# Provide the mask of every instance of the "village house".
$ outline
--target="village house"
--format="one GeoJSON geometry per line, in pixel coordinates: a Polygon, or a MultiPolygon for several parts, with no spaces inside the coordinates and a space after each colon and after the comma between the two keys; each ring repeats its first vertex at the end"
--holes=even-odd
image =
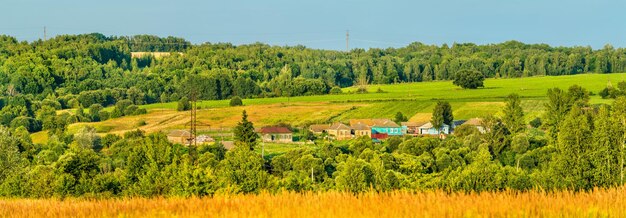
{"type": "Polygon", "coordinates": [[[446,124],[442,124],[442,126],[438,129],[433,126],[431,122],[429,122],[419,127],[419,134],[422,135],[437,135],[446,134],[444,135],[450,134],[451,130],[450,126],[446,124]]]}
{"type": "Polygon", "coordinates": [[[214,140],[211,136],[205,135],[198,135],[195,140],[197,144],[211,144],[215,143],[215,138],[214,140]]]}
{"type": "Polygon", "coordinates": [[[349,121],[351,126],[356,126],[357,124],[361,124],[366,126],[370,128],[370,137],[376,139],[383,139],[389,136],[399,136],[403,135],[402,127],[392,121],[388,119],[354,119],[349,121]]]}
{"type": "Polygon", "coordinates": [[[326,132],[327,128],[328,130],[330,126],[330,124],[314,124],[309,126],[309,129],[313,134],[320,135],[326,132]]]}
{"type": "Polygon", "coordinates": [[[289,143],[293,142],[293,135],[292,131],[285,127],[262,127],[258,132],[261,136],[262,141],[264,142],[285,143],[289,143]]]}
{"type": "Polygon", "coordinates": [[[482,124],[482,119],[478,118],[472,118],[463,123],[463,125],[470,125],[476,127],[479,131],[481,133],[486,133],[486,130],[482,124]]]}
{"type": "Polygon", "coordinates": [[[402,129],[403,128],[394,122],[388,119],[383,120],[376,123],[371,127],[372,129],[372,133],[375,134],[386,134],[389,136],[402,136],[403,134],[402,129]]]}
{"type": "Polygon", "coordinates": [[[191,138],[191,134],[189,131],[185,130],[173,130],[168,133],[167,136],[168,141],[175,144],[179,144],[188,145],[191,138]]]}
{"type": "MultiPolygon", "coordinates": [[[[172,130],[174,131],[170,131],[167,135],[167,138],[169,142],[177,144],[188,145],[192,142],[193,142],[192,136],[190,132],[186,130],[172,130]]],[[[198,144],[211,144],[215,142],[215,140],[211,137],[207,135],[197,135],[194,141],[198,144]]]]}
{"type": "Polygon", "coordinates": [[[332,125],[326,130],[329,136],[331,136],[336,140],[342,140],[351,139],[352,137],[351,128],[344,124],[339,122],[332,125]]]}
{"type": "Polygon", "coordinates": [[[411,135],[415,136],[420,134],[419,127],[427,123],[423,122],[401,122],[401,124],[402,130],[404,134],[411,135]]]}
{"type": "Polygon", "coordinates": [[[227,151],[228,150],[232,150],[235,146],[234,147],[234,142],[232,141],[222,141],[221,143],[227,151]]]}
{"type": "Polygon", "coordinates": [[[364,124],[361,123],[351,124],[351,128],[353,131],[354,136],[357,137],[367,136],[367,137],[371,138],[371,128],[368,126],[364,124]]]}

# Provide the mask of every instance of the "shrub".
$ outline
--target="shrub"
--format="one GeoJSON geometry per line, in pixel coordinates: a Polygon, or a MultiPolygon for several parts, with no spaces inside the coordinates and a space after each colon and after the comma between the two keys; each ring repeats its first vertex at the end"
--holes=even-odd
{"type": "Polygon", "coordinates": [[[233,106],[242,106],[243,104],[243,103],[240,97],[236,96],[235,96],[230,100],[230,104],[228,105],[233,106]]]}
{"type": "Polygon", "coordinates": [[[110,113],[106,111],[101,111],[98,113],[100,120],[101,121],[108,120],[110,117],[110,113]]]}
{"type": "Polygon", "coordinates": [[[147,125],[146,121],[144,120],[139,120],[136,124],[137,127],[139,127],[147,125]]]}
{"type": "Polygon", "coordinates": [[[136,115],[147,114],[147,110],[144,108],[140,108],[136,110],[135,111],[132,115],[136,115]]]}
{"type": "Polygon", "coordinates": [[[332,94],[341,94],[342,92],[341,88],[340,88],[336,86],[332,88],[329,93],[332,94]]]}
{"type": "Polygon", "coordinates": [[[183,97],[178,101],[177,110],[180,111],[184,111],[189,110],[191,109],[191,105],[187,97],[183,97]]]}
{"type": "Polygon", "coordinates": [[[542,124],[542,122],[541,118],[538,117],[536,118],[531,121],[530,122],[529,124],[533,127],[535,128],[539,128],[542,124]]]}

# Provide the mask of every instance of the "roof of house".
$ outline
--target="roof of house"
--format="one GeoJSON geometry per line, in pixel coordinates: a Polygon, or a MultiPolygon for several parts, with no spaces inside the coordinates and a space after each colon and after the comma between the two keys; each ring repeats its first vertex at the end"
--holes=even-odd
{"type": "Polygon", "coordinates": [[[262,128],[257,132],[262,133],[284,133],[282,134],[292,133],[292,131],[285,127],[281,127],[275,126],[273,127],[264,127],[262,128]]]}
{"type": "Polygon", "coordinates": [[[232,141],[222,141],[221,143],[224,147],[225,149],[230,150],[234,148],[234,142],[232,141]]]}
{"type": "Polygon", "coordinates": [[[358,123],[360,123],[370,127],[400,127],[399,125],[389,119],[354,119],[350,120],[350,125],[352,126],[358,123]]]}
{"type": "Polygon", "coordinates": [[[210,136],[206,135],[199,135],[196,137],[196,141],[199,142],[212,142],[216,141],[210,136]]]}
{"type": "Polygon", "coordinates": [[[331,126],[328,124],[313,124],[315,125],[310,125],[309,129],[314,132],[321,132],[329,128],[331,126]]]}
{"type": "Polygon", "coordinates": [[[328,128],[330,130],[350,130],[352,129],[348,126],[342,123],[338,123],[340,122],[336,123],[335,123],[328,128]]]}
{"type": "Polygon", "coordinates": [[[472,118],[468,120],[464,123],[464,124],[476,126],[481,126],[482,124],[482,119],[478,118],[472,118]]]}
{"type": "Polygon", "coordinates": [[[428,122],[401,122],[401,126],[414,127],[419,127],[427,123],[428,122]]]}
{"type": "Polygon", "coordinates": [[[463,124],[467,121],[465,120],[454,120],[453,122],[453,126],[458,126],[463,124]]]}
{"type": "MultiPolygon", "coordinates": [[[[419,127],[421,129],[427,129],[434,128],[431,122],[429,122],[419,127]]],[[[444,123],[442,126],[443,127],[447,127],[450,126],[444,123]]]]}
{"type": "Polygon", "coordinates": [[[190,137],[191,135],[191,133],[189,131],[185,130],[172,130],[174,131],[170,131],[167,136],[170,137],[190,137]]]}
{"type": "Polygon", "coordinates": [[[388,127],[395,128],[401,127],[398,124],[390,120],[386,119],[384,120],[382,120],[376,123],[375,124],[373,127],[385,127],[390,128],[388,127]]]}
{"type": "Polygon", "coordinates": [[[371,130],[371,128],[364,124],[360,123],[356,123],[356,124],[351,125],[351,128],[355,130],[371,130]]]}

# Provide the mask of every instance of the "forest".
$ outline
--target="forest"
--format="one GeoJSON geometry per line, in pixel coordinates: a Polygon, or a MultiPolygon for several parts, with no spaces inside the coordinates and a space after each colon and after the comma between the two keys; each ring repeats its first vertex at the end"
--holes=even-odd
{"type": "MultiPolygon", "coordinates": [[[[148,35],[109,37],[96,33],[79,35],[61,35],[45,41],[21,42],[10,36],[0,36],[0,100],[0,125],[12,127],[23,126],[32,132],[62,128],[65,124],[80,121],[96,121],[143,112],[134,110],[137,105],[177,101],[194,93],[195,98],[201,100],[229,99],[236,96],[242,98],[258,98],[284,96],[318,95],[337,92],[339,87],[369,84],[384,84],[454,79],[458,72],[471,72],[481,74],[486,78],[510,78],[549,75],[568,75],[586,73],[626,72],[626,49],[609,46],[596,50],[589,47],[553,47],[543,44],[527,44],[511,41],[498,44],[478,45],[469,43],[435,46],[416,42],[401,48],[373,49],[354,49],[349,52],[313,49],[302,46],[271,46],[260,43],[236,46],[228,43],[207,43],[194,45],[184,39],[173,37],[162,38],[148,35]],[[83,110],[89,108],[91,114],[80,117],[68,114],[54,116],[53,111],[68,108],[83,110]],[[161,57],[147,56],[131,59],[131,52],[173,52],[168,56],[161,57]],[[122,110],[129,106],[132,110],[112,113],[100,109],[115,105],[122,110]]],[[[600,92],[607,97],[615,97],[621,94],[613,89],[600,92]]]]}

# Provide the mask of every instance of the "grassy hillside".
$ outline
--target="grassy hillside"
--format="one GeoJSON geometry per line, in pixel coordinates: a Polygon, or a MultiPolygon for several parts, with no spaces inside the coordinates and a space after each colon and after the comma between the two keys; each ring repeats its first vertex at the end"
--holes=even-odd
{"type": "MultiPolygon", "coordinates": [[[[243,110],[247,110],[252,121],[258,126],[272,125],[280,123],[286,123],[296,126],[301,126],[311,123],[324,123],[338,121],[347,121],[354,118],[392,118],[399,110],[413,121],[428,121],[436,101],[440,99],[450,101],[457,119],[465,119],[500,113],[504,97],[511,93],[518,93],[522,98],[527,120],[541,115],[547,89],[554,87],[565,89],[572,85],[577,84],[586,88],[593,93],[597,93],[606,86],[609,79],[614,85],[626,78],[626,74],[588,74],[569,76],[520,78],[512,79],[486,79],[484,88],[473,90],[465,90],[453,85],[451,81],[393,84],[395,85],[368,85],[369,94],[349,94],[357,89],[353,87],[343,89],[344,94],[295,97],[289,98],[277,98],[245,99],[242,107],[228,107],[228,100],[198,102],[201,109],[198,113],[198,122],[209,125],[214,128],[235,126],[243,110]],[[384,92],[378,93],[378,88],[384,92]]],[[[80,123],[70,126],[70,132],[76,130],[82,125],[94,125],[100,133],[121,133],[138,128],[148,132],[187,128],[189,120],[188,112],[179,112],[175,110],[177,102],[143,105],[150,113],[144,115],[125,117],[94,123],[80,123]],[[146,125],[139,126],[140,121],[145,121],[146,125]]],[[[595,95],[591,97],[591,103],[610,103],[610,101],[595,95]]],[[[33,137],[35,141],[43,141],[42,133],[35,133],[33,137]]],[[[205,126],[198,129],[208,128],[209,126],[205,126]]]]}

